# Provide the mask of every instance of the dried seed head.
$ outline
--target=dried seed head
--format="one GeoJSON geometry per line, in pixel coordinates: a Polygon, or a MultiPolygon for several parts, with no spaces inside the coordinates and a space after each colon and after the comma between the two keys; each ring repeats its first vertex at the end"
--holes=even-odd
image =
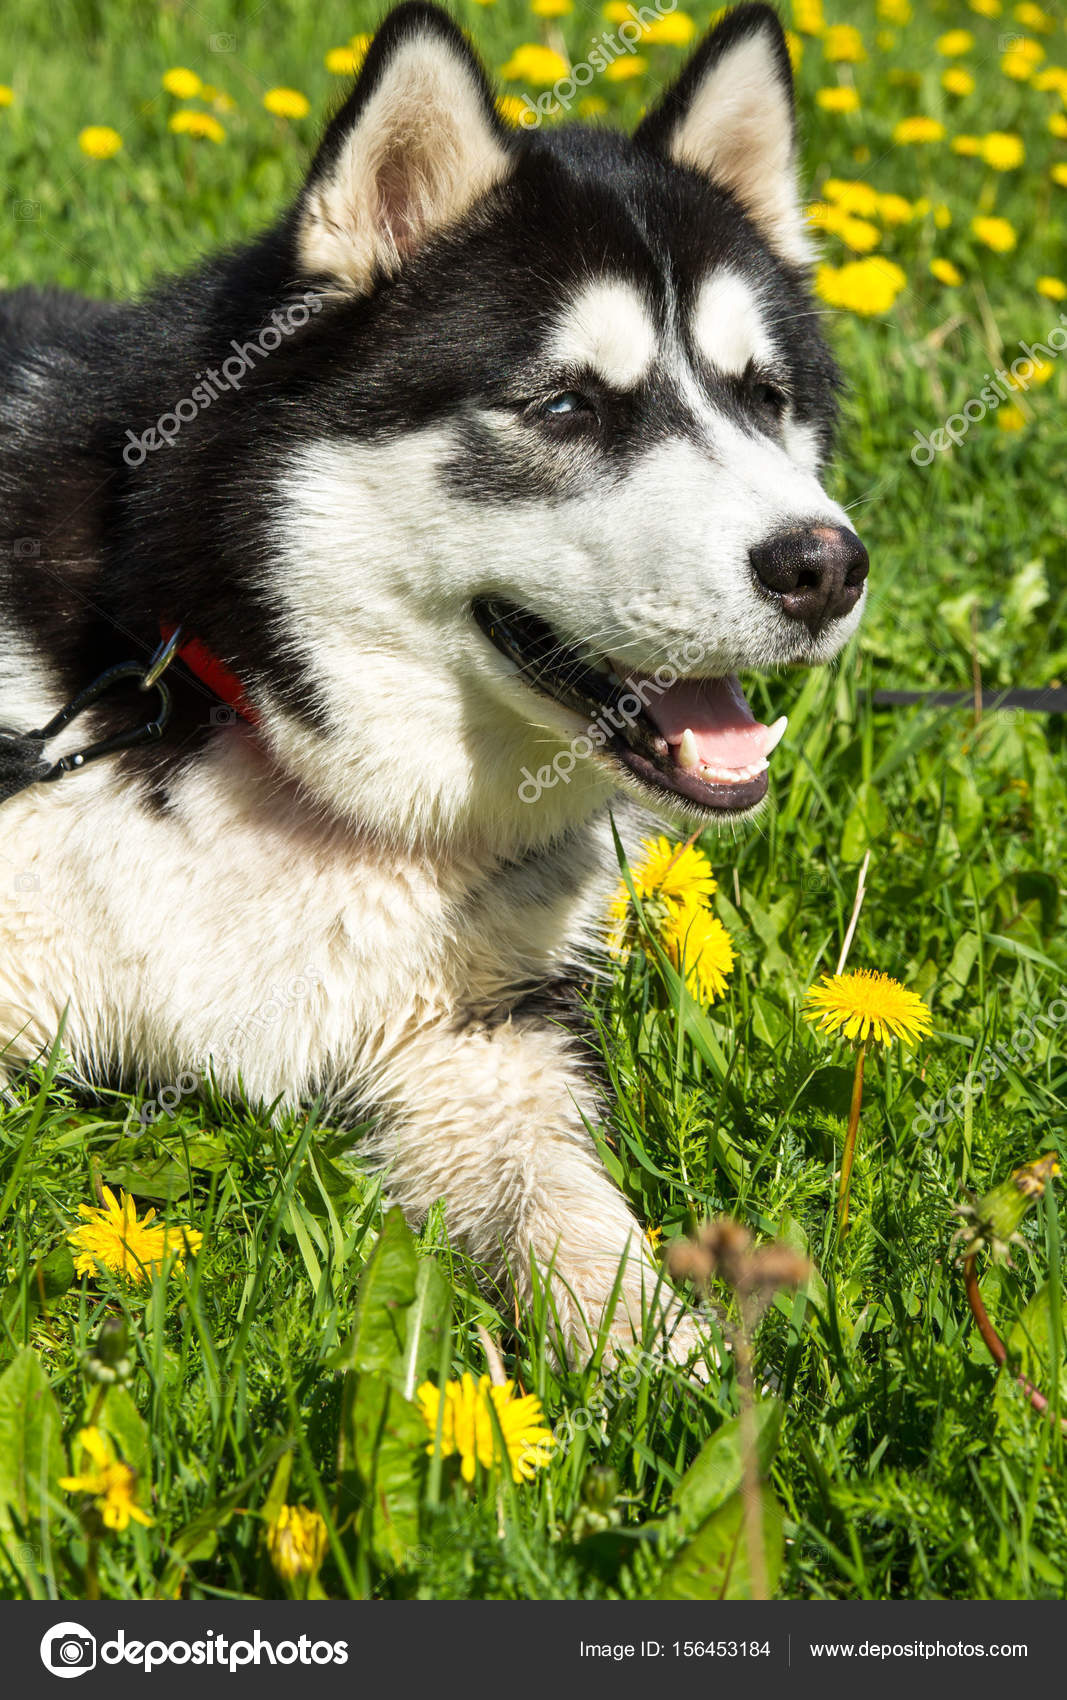
{"type": "Polygon", "coordinates": [[[673,1242],[667,1254],[669,1272],[676,1279],[689,1279],[706,1286],[715,1275],[742,1297],[769,1298],[776,1290],[798,1286],[809,1274],[810,1264],[785,1244],[775,1241],[753,1249],[750,1233],[741,1225],[727,1217],[703,1225],[696,1239],[673,1242]]]}

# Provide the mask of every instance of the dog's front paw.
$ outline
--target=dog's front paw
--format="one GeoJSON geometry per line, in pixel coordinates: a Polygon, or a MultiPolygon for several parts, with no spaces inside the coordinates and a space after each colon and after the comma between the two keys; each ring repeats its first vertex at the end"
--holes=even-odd
{"type": "Polygon", "coordinates": [[[601,1365],[609,1370],[637,1362],[649,1370],[656,1364],[682,1367],[698,1381],[707,1382],[711,1367],[720,1360],[720,1346],[699,1315],[670,1290],[664,1290],[657,1272],[645,1272],[653,1275],[647,1286],[624,1286],[615,1293],[611,1284],[602,1289],[579,1292],[569,1283],[563,1301],[557,1291],[555,1317],[564,1337],[564,1354],[571,1364],[588,1361],[599,1349],[601,1365]]]}

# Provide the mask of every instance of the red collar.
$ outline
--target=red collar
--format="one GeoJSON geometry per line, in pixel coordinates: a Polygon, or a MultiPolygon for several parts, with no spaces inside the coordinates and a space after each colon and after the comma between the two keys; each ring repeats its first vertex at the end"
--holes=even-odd
{"type": "MultiPolygon", "coordinates": [[[[253,726],[258,724],[259,716],[247,697],[242,683],[234,673],[198,639],[193,638],[179,645],[177,655],[191,673],[203,683],[211,693],[232,709],[243,720],[253,726]]],[[[168,640],[176,629],[174,625],[162,623],[160,629],[164,641],[168,640]]]]}

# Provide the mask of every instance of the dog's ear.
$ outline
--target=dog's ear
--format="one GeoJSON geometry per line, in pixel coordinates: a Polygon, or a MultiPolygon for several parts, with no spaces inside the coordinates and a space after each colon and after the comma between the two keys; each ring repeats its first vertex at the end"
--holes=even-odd
{"type": "Polygon", "coordinates": [[[460,217],[480,195],[504,178],[509,170],[508,135],[497,115],[492,90],[464,37],[444,12],[429,4],[402,4],[390,14],[375,37],[354,90],[328,128],[296,208],[297,257],[303,272],[327,275],[346,288],[364,293],[376,277],[393,273],[422,242],[460,217]]]}
{"type": "Polygon", "coordinates": [[[747,3],[730,12],[705,38],[682,73],[640,125],[634,140],[702,173],[732,192],[771,247],[791,263],[806,265],[811,259],[797,183],[793,78],[787,45],[778,17],[768,5],[747,3]]]}

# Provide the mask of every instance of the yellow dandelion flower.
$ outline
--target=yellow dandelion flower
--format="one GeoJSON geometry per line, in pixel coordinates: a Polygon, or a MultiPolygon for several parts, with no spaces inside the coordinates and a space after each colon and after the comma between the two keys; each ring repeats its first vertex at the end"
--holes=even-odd
{"type": "Polygon", "coordinates": [[[363,32],[355,34],[351,37],[348,44],[360,60],[365,58],[373,39],[372,33],[363,32]]]}
{"type": "Polygon", "coordinates": [[[1050,176],[1055,183],[1061,186],[1067,186],[1067,163],[1057,163],[1051,169],[1050,176]]]}
{"type": "Polygon", "coordinates": [[[674,11],[646,25],[643,34],[643,40],[649,44],[683,46],[688,45],[697,33],[697,27],[693,18],[685,12],[674,11]]]}
{"type": "Polygon", "coordinates": [[[1054,372],[1054,365],[1049,361],[1039,359],[1033,362],[1029,374],[1024,381],[1022,387],[1026,388],[1034,384],[1043,385],[1050,380],[1054,372]]]}
{"type": "Polygon", "coordinates": [[[835,113],[850,113],[859,110],[861,103],[858,91],[850,86],[819,88],[815,94],[815,100],[820,109],[835,113]]]}
{"type": "Polygon", "coordinates": [[[1002,73],[1013,80],[1024,82],[1029,81],[1045,56],[1044,48],[1037,42],[1027,38],[1018,38],[1002,57],[1000,62],[1002,73]]]}
{"type": "Polygon", "coordinates": [[[324,58],[325,69],[332,75],[351,76],[356,72],[362,59],[351,46],[341,46],[329,49],[324,58]]]}
{"type": "Polygon", "coordinates": [[[278,117],[295,120],[301,119],[307,116],[310,110],[310,103],[307,97],[299,91],[286,87],[276,87],[267,91],[263,97],[263,105],[267,111],[278,117]]]}
{"type": "Polygon", "coordinates": [[[1038,293],[1048,299],[1058,301],[1067,299],[1067,283],[1055,276],[1045,275],[1038,278],[1035,286],[1038,293]]]}
{"type": "Polygon", "coordinates": [[[585,118],[601,116],[609,110],[607,101],[599,96],[587,96],[580,101],[578,107],[579,114],[585,118]]]}
{"type": "Polygon", "coordinates": [[[1049,66],[1034,75],[1031,85],[1034,89],[1040,92],[1056,92],[1067,99],[1067,67],[1055,66],[1049,66]]]}
{"type": "Polygon", "coordinates": [[[1002,0],[969,0],[970,9],[978,15],[987,18],[994,18],[1000,16],[1003,9],[1002,0]]]}
{"type": "Polygon", "coordinates": [[[1013,134],[1001,132],[990,132],[982,138],[982,158],[991,168],[1000,171],[1006,171],[1015,169],[1022,164],[1025,157],[1025,148],[1021,137],[1013,134]]]}
{"type": "Polygon", "coordinates": [[[15,97],[13,89],[8,85],[0,84],[0,108],[8,107],[12,105],[15,97]]]}
{"type": "Polygon", "coordinates": [[[185,134],[197,138],[207,139],[220,144],[225,138],[226,132],[223,126],[216,118],[209,114],[196,109],[183,108],[174,113],[168,121],[168,129],[175,134],[185,134]]]}
{"type": "Polygon", "coordinates": [[[968,71],[960,67],[950,67],[941,74],[941,83],[947,92],[958,97],[964,97],[973,93],[976,85],[973,75],[968,71]]]}
{"type": "Polygon", "coordinates": [[[881,239],[881,234],[877,226],[865,220],[847,216],[831,227],[844,243],[855,252],[867,253],[877,246],[881,239]]]}
{"type": "MultiPolygon", "coordinates": [[[[549,1465],[556,1439],[545,1423],[541,1402],[535,1395],[515,1395],[515,1383],[509,1379],[495,1386],[485,1374],[476,1382],[468,1371],[457,1381],[449,1381],[444,1388],[440,1446],[442,1457],[459,1455],[463,1480],[473,1481],[478,1463],[487,1469],[503,1461],[500,1446],[501,1435],[514,1482],[531,1481],[537,1468],[549,1465]],[[495,1410],[500,1433],[491,1413],[495,1410]]],[[[418,1404],[431,1437],[426,1449],[433,1456],[442,1391],[428,1381],[417,1389],[418,1404]]]]}
{"type": "Polygon", "coordinates": [[[658,1226],[648,1226],[645,1230],[645,1238],[650,1248],[654,1253],[658,1254],[662,1241],[662,1227],[658,1226]]]}
{"type": "Polygon", "coordinates": [[[995,216],[976,216],[971,221],[971,229],[976,238],[983,244],[998,253],[1009,253],[1016,247],[1017,237],[1014,228],[1006,218],[995,216]]]}
{"type": "Polygon", "coordinates": [[[804,45],[802,37],[792,30],[785,30],[786,43],[792,69],[794,73],[798,72],[802,64],[804,45]]]}
{"type": "Polygon", "coordinates": [[[569,14],[573,9],[573,0],[532,0],[531,11],[538,16],[548,18],[554,18],[569,14]]]}
{"type": "Polygon", "coordinates": [[[816,294],[830,306],[847,310],[863,316],[877,316],[887,313],[906,284],[906,275],[898,265],[883,258],[871,256],[837,268],[826,265],[818,267],[816,277],[816,294]]]}
{"type": "Polygon", "coordinates": [[[898,121],[892,132],[892,140],[899,145],[924,144],[941,140],[946,134],[944,126],[938,121],[925,115],[915,115],[898,121]]]}
{"type": "Polygon", "coordinates": [[[858,63],[867,59],[866,51],[860,31],[855,26],[844,24],[836,24],[826,27],[822,39],[823,51],[827,59],[832,63],[858,63]]]}
{"type": "Polygon", "coordinates": [[[877,0],[876,12],[879,18],[887,22],[899,25],[906,25],[912,20],[912,7],[909,0],[877,0]]]}
{"type": "Polygon", "coordinates": [[[648,67],[648,60],[640,55],[636,54],[625,58],[617,59],[607,66],[604,74],[606,81],[621,82],[634,79],[644,74],[648,67]]]}
{"type": "MultiPolygon", "coordinates": [[[[605,18],[612,22],[634,22],[630,8],[625,0],[610,0],[603,8],[605,18]]],[[[634,26],[642,31],[646,26],[638,21],[634,26]]]]}
{"type": "Polygon", "coordinates": [[[203,86],[202,81],[198,74],[186,67],[175,67],[166,71],[161,79],[164,90],[182,100],[192,99],[202,93],[203,86]]]}
{"type": "Polygon", "coordinates": [[[735,955],[729,933],[721,921],[698,903],[692,902],[670,911],[659,929],[664,950],[678,974],[683,972],[687,988],[700,1003],[709,1004],[724,993],[735,962],[735,955]]]}
{"type": "Polygon", "coordinates": [[[523,44],[517,48],[502,69],[501,74],[506,80],[526,83],[535,87],[549,87],[568,75],[568,64],[556,50],[534,44],[523,44]]]}
{"type": "Polygon", "coordinates": [[[58,1484],[65,1492],[85,1494],[93,1498],[95,1506],[106,1528],[119,1532],[124,1531],[132,1520],[149,1527],[154,1520],[138,1506],[135,1499],[137,1474],[131,1467],[117,1458],[110,1441],[97,1427],[86,1427],[77,1434],[77,1443],[84,1455],[87,1466],[78,1474],[58,1478],[58,1484]]]}
{"type": "Polygon", "coordinates": [[[512,95],[506,95],[498,98],[496,104],[498,112],[505,123],[517,127],[526,113],[530,109],[525,99],[512,95]]]}
{"type": "Polygon", "coordinates": [[[931,1019],[928,1007],[920,997],[886,974],[871,970],[856,970],[825,976],[806,994],[804,1014],[823,1031],[842,1034],[846,1039],[866,1041],[870,1037],[884,1044],[898,1037],[908,1045],[931,1030],[931,1019]]]}
{"type": "Polygon", "coordinates": [[[930,261],[930,270],[935,279],[948,287],[957,287],[963,282],[963,276],[959,270],[950,260],[943,258],[936,258],[930,261]]]}
{"type": "Polygon", "coordinates": [[[326,1526],[318,1511],[304,1507],[284,1504],[268,1524],[266,1538],[267,1551],[276,1574],[285,1582],[292,1582],[300,1578],[316,1576],[327,1552],[328,1538],[326,1526]]]}
{"type": "Polygon", "coordinates": [[[816,202],[809,207],[807,213],[808,221],[817,227],[836,235],[856,252],[867,252],[878,244],[881,236],[877,226],[846,211],[842,205],[833,205],[827,202],[816,202]]]}
{"type": "Polygon", "coordinates": [[[1023,430],[1028,422],[1020,408],[1013,404],[1007,404],[999,409],[996,416],[997,429],[1007,434],[1013,434],[1023,430]]]}
{"type": "Polygon", "coordinates": [[[823,187],[824,197],[848,213],[869,218],[878,211],[879,193],[864,181],[828,178],[823,187]]]}
{"type": "Polygon", "coordinates": [[[980,157],[982,152],[982,138],[969,135],[958,135],[951,140],[952,151],[961,157],[980,157]]]}
{"type": "Polygon", "coordinates": [[[878,195],[877,214],[884,224],[891,226],[897,226],[910,222],[918,209],[904,197],[898,194],[888,193],[878,195]]]}
{"type": "Polygon", "coordinates": [[[168,1258],[173,1258],[176,1268],[184,1268],[186,1256],[196,1254],[202,1246],[203,1236],[199,1231],[186,1227],[155,1223],[156,1211],[151,1208],[138,1220],[134,1199],[122,1191],[117,1199],[109,1187],[103,1186],[104,1207],[78,1206],[85,1225],[70,1230],[66,1236],[69,1244],[76,1250],[75,1269],[78,1275],[95,1275],[100,1267],[128,1275],[136,1282],[160,1274],[168,1258]]]}
{"type": "Polygon", "coordinates": [[[1060,139],[1067,139],[1067,114],[1057,112],[1051,115],[1048,122],[1048,128],[1052,135],[1060,139]]]}
{"type": "Polygon", "coordinates": [[[1031,0],[1021,0],[1013,9],[1013,18],[1024,27],[1042,33],[1052,33],[1056,28],[1056,20],[1031,0]]]}
{"type": "Polygon", "coordinates": [[[800,34],[810,36],[821,36],[826,28],[822,0],[793,0],[793,20],[795,28],[800,34]]]}
{"type": "Polygon", "coordinates": [[[122,139],[118,132],[109,126],[92,125],[82,129],[78,137],[78,145],[88,157],[99,160],[106,160],[115,156],[123,147],[122,139]]]}
{"type": "Polygon", "coordinates": [[[646,857],[632,870],[633,885],[639,899],[659,897],[669,904],[683,905],[709,900],[719,888],[709,860],[705,853],[695,845],[683,842],[672,843],[663,835],[641,842],[646,857]]]}
{"type": "Polygon", "coordinates": [[[950,208],[944,203],[939,203],[933,209],[933,215],[935,226],[939,229],[946,229],[952,224],[952,214],[950,208]]]}
{"type": "Polygon", "coordinates": [[[958,57],[969,52],[974,46],[974,35],[966,29],[953,29],[940,36],[935,43],[936,50],[942,57],[958,57]]]}

